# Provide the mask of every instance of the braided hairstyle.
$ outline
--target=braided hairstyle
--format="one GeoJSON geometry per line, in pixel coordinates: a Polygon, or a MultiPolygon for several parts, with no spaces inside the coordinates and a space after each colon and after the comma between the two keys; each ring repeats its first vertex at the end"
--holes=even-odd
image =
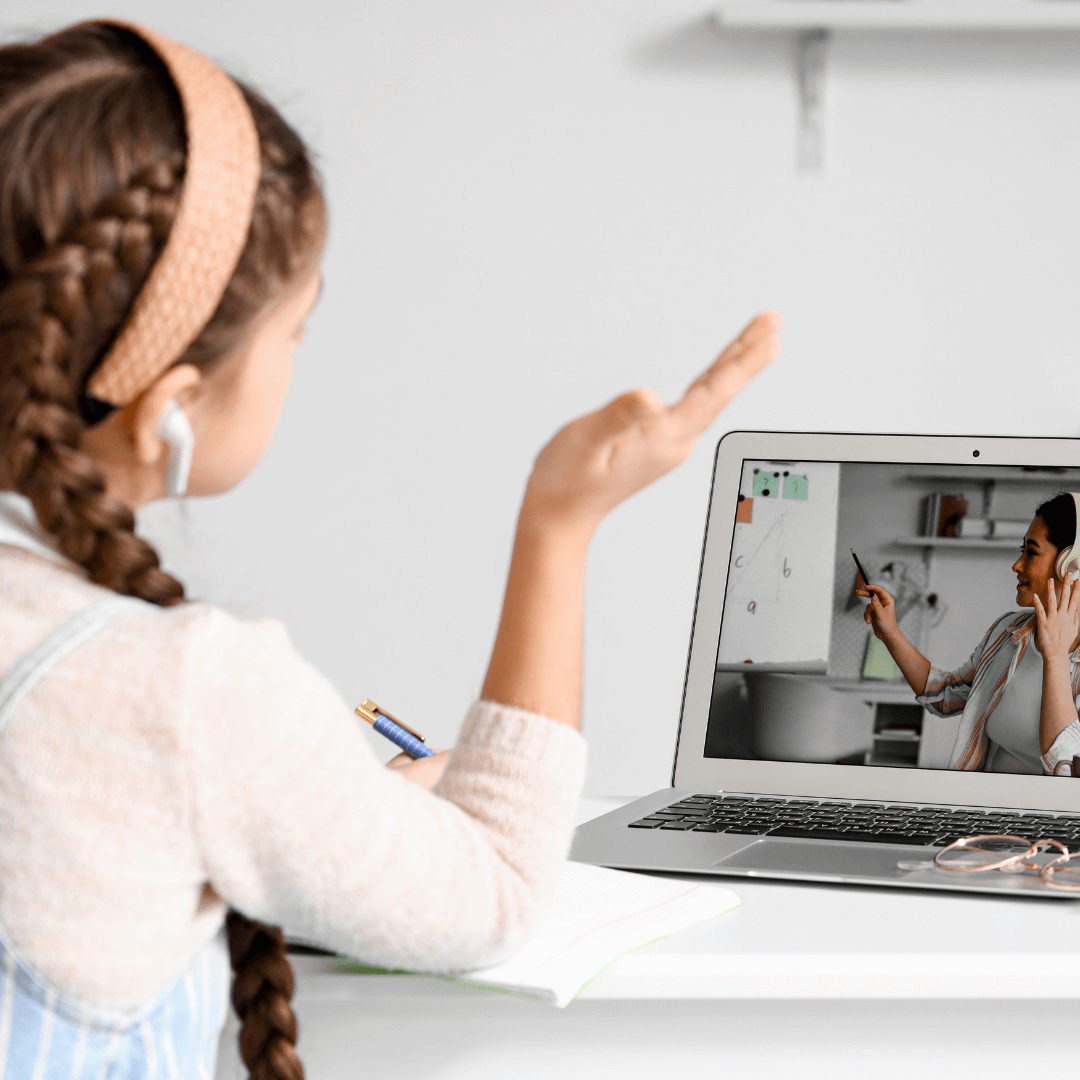
{"type": "MultiPolygon", "coordinates": [[[[82,23],[34,43],[0,46],[0,488],[24,494],[64,555],[84,569],[92,582],[164,607],[184,601],[183,585],[162,569],[154,547],[136,535],[133,510],[108,494],[102,470],[80,447],[85,431],[104,416],[101,404],[86,396],[86,382],[112,343],[169,235],[184,178],[185,134],[182,105],[161,60],[136,34],[116,27],[82,23]]],[[[241,86],[254,118],[261,146],[261,174],[250,231],[235,273],[209,323],[178,361],[205,371],[228,361],[267,304],[309,267],[321,244],[325,209],[316,173],[300,138],[256,92],[241,86]]],[[[242,1023],[240,1039],[242,1058],[255,1080],[301,1080],[304,1071],[295,1051],[297,1024],[289,1002],[294,984],[281,932],[231,912],[227,920],[234,971],[233,1002],[242,1023]]]]}

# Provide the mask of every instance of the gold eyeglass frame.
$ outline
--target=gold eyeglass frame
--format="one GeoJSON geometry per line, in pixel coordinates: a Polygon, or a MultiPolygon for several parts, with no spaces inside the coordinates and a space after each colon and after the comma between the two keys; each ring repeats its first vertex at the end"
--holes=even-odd
{"type": "MultiPolygon", "coordinates": [[[[1032,840],[1012,834],[986,834],[977,836],[958,838],[934,854],[934,865],[949,872],[970,873],[998,870],[1002,872],[1032,870],[1037,871],[1040,879],[1047,887],[1061,891],[1080,892],[1080,884],[1061,884],[1053,880],[1054,874],[1065,867],[1072,859],[1080,857],[1080,850],[1072,852],[1061,842],[1050,838],[1032,840]],[[978,842],[993,840],[1014,841],[1021,845],[1027,845],[1025,851],[979,865],[967,866],[949,865],[940,861],[941,857],[953,850],[967,850],[984,853],[991,856],[1001,854],[990,849],[977,846],[978,842]],[[1057,849],[1060,853],[1046,863],[1038,863],[1031,860],[1044,848],[1057,849]]],[[[1080,871],[1080,864],[1075,869],[1080,871]]]]}

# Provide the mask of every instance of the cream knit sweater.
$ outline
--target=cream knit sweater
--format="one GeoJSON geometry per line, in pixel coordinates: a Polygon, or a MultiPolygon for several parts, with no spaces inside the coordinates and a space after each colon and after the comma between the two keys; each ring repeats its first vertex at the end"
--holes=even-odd
{"type": "MultiPolygon", "coordinates": [[[[14,949],[60,991],[98,1005],[127,1009],[147,1002],[219,928],[227,906],[373,964],[447,972],[486,964],[519,944],[538,914],[565,854],[584,769],[584,743],[578,732],[540,716],[482,701],[471,708],[449,766],[434,794],[381,767],[368,747],[349,706],[290,645],[282,626],[272,621],[245,623],[203,603],[163,610],[151,607],[122,616],[62,661],[27,698],[0,737],[0,931],[14,949]]],[[[105,592],[50,558],[0,543],[0,673],[53,629],[105,592]]]]}

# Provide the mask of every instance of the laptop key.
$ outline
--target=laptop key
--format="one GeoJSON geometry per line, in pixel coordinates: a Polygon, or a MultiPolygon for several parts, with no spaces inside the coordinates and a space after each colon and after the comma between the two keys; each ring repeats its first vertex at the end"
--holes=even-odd
{"type": "Polygon", "coordinates": [[[685,831],[693,828],[700,823],[695,820],[687,821],[676,821],[668,820],[663,822],[660,828],[666,830],[674,830],[685,831]]]}
{"type": "Polygon", "coordinates": [[[770,830],[768,836],[815,839],[832,839],[878,843],[908,844],[918,846],[929,846],[936,840],[939,834],[935,833],[921,833],[894,831],[869,831],[822,828],[811,829],[787,826],[781,826],[770,830]]]}
{"type": "Polygon", "coordinates": [[[650,819],[646,818],[630,823],[628,827],[633,828],[656,829],[665,823],[662,819],[650,819]]]}
{"type": "Polygon", "coordinates": [[[755,825],[751,824],[747,825],[729,825],[722,831],[735,834],[762,835],[770,832],[771,826],[768,824],[755,825]]]}

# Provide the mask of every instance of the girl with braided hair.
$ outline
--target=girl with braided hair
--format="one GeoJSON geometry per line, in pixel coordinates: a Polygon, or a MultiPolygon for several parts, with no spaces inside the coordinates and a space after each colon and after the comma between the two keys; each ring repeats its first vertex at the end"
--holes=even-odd
{"type": "Polygon", "coordinates": [[[633,391],[564,427],[537,457],[520,513],[503,611],[486,681],[453,753],[379,767],[345,704],[269,620],[246,624],[207,604],[193,603],[134,529],[134,510],[164,496],[219,494],[236,484],[258,460],[274,430],[305,318],[316,300],[326,214],[318,179],[302,142],[265,101],[198,54],[143,27],[99,21],[0,49],[0,1075],[24,1077],[210,1077],[224,1013],[229,954],[243,1061],[258,1080],[302,1077],[283,930],[377,964],[450,972],[486,964],[521,942],[546,898],[566,847],[584,768],[580,715],[582,590],[588,540],[608,510],[682,461],[723,406],[777,353],[778,316],[760,315],[671,408],[649,391],[633,391]]]}

